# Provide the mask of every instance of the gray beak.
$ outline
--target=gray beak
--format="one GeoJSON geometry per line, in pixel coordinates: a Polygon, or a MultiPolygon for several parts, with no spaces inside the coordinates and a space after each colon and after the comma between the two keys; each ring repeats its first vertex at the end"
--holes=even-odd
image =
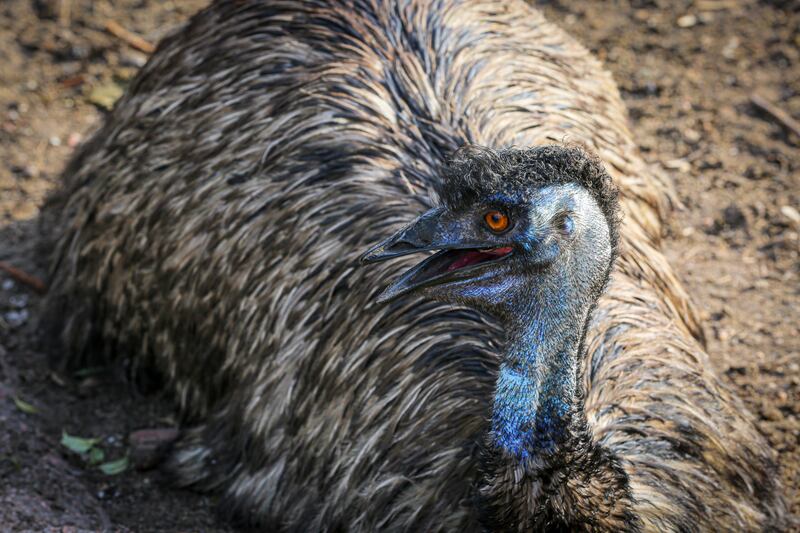
{"type": "Polygon", "coordinates": [[[512,247],[496,248],[498,243],[476,233],[474,222],[455,218],[443,208],[435,208],[423,214],[411,224],[377,245],[371,248],[361,256],[361,262],[367,264],[383,261],[425,251],[440,250],[403,274],[378,297],[377,301],[381,303],[422,288],[440,284],[474,275],[475,268],[505,259],[512,251],[512,247]]]}

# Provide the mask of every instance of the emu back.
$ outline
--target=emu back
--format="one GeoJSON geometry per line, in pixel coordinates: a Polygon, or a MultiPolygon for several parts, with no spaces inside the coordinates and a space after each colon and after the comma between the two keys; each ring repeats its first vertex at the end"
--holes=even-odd
{"type": "Polygon", "coordinates": [[[715,376],[699,341],[701,329],[687,298],[659,250],[661,224],[670,207],[670,186],[642,161],[627,129],[624,109],[611,78],[583,48],[522,1],[218,1],[194,17],[185,28],[163,42],[94,137],[78,153],[64,173],[62,189],[51,198],[44,212],[55,231],[47,324],[69,367],[124,358],[133,369],[156,368],[174,395],[185,429],[168,463],[178,484],[221,493],[224,508],[245,522],[271,529],[473,529],[479,517],[474,490],[502,339],[496,324],[475,312],[409,297],[384,307],[372,303],[383,282],[415,261],[407,259],[364,270],[356,267],[359,254],[432,205],[440,190],[440,170],[449,153],[467,142],[493,147],[572,141],[597,152],[623,191],[622,251],[607,295],[601,299],[587,337],[587,413],[595,438],[618,453],[640,506],[641,524],[651,529],[758,529],[780,509],[770,452],[741,404],[715,376]]]}

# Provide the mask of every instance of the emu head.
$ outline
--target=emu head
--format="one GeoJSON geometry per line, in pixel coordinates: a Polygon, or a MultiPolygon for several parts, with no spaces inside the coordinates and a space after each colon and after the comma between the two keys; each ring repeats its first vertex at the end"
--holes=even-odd
{"type": "Polygon", "coordinates": [[[615,256],[617,241],[617,190],[598,159],[576,147],[551,145],[524,149],[494,150],[470,146],[459,149],[445,168],[441,205],[425,213],[405,228],[362,255],[363,262],[374,262],[425,251],[439,250],[403,274],[379,296],[379,301],[386,301],[411,292],[419,292],[432,299],[468,305],[503,319],[518,317],[534,306],[548,306],[557,301],[581,301],[590,306],[602,291],[615,256]]]}

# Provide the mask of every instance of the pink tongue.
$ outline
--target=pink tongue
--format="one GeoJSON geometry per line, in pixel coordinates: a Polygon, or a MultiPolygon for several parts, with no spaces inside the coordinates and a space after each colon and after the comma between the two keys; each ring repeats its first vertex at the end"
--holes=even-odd
{"type": "Polygon", "coordinates": [[[463,268],[480,262],[490,257],[502,256],[512,252],[512,247],[506,247],[504,248],[493,249],[484,252],[472,250],[462,255],[458,259],[448,266],[447,271],[451,271],[463,268]]]}
{"type": "Polygon", "coordinates": [[[501,256],[506,255],[512,251],[512,247],[502,247],[504,248],[500,248],[489,250],[485,252],[484,253],[495,256],[501,256]]]}

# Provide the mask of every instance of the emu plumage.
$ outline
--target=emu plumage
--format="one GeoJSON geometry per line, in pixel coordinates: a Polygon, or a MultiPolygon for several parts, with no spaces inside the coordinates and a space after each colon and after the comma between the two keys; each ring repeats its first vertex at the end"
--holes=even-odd
{"type": "Polygon", "coordinates": [[[659,250],[661,225],[670,205],[670,186],[640,158],[628,131],[623,106],[611,78],[583,48],[523,2],[444,1],[278,1],[217,1],[159,47],[100,129],[66,168],[62,190],[46,205],[44,218],[56,226],[47,323],[69,356],[62,363],[73,366],[125,357],[134,369],[157,368],[174,394],[186,429],[169,462],[179,484],[222,493],[224,510],[265,529],[460,530],[479,527],[475,491],[481,442],[486,434],[502,336],[496,322],[476,312],[408,297],[386,307],[372,303],[385,281],[414,262],[406,259],[364,270],[356,265],[359,254],[438,201],[443,162],[466,142],[492,147],[575,141],[598,153],[623,193],[620,256],[606,295],[600,301],[588,329],[584,378],[587,418],[596,441],[621,450],[641,526],[648,530],[758,530],[782,527],[785,514],[771,452],[740,402],[715,375],[699,341],[701,329],[685,293],[659,250]]]}

